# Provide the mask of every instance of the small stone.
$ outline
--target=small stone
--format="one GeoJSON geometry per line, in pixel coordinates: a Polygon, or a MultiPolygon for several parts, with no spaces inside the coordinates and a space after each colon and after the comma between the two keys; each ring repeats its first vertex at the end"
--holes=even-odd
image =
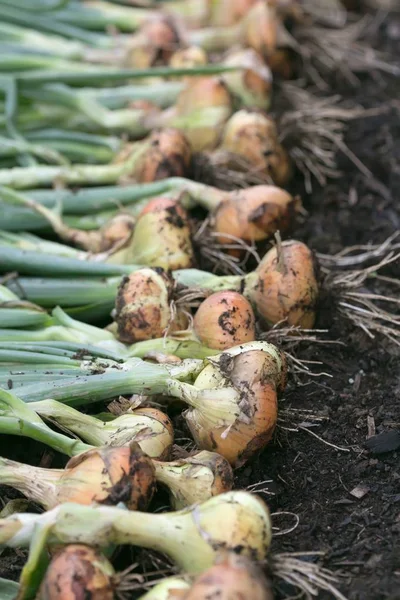
{"type": "Polygon", "coordinates": [[[370,490],[371,489],[366,486],[361,485],[357,486],[350,491],[350,494],[358,499],[360,499],[364,497],[370,490]]]}

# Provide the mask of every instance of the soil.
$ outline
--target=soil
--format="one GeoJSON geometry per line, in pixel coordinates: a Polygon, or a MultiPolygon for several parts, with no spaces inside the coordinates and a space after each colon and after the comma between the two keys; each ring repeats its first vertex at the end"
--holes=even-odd
{"type": "MultiPolygon", "coordinates": [[[[378,433],[400,428],[400,361],[398,348],[381,339],[370,340],[366,335],[350,326],[335,311],[335,298],[324,298],[320,307],[317,327],[329,328],[328,340],[340,340],[341,344],[302,344],[296,350],[298,358],[321,361],[314,369],[329,373],[329,377],[302,378],[302,384],[291,382],[281,402],[281,409],[293,409],[292,418],[282,419],[275,441],[259,456],[237,473],[237,485],[243,487],[268,480],[274,483],[259,485],[275,494],[263,493],[273,512],[286,511],[298,516],[299,524],[291,533],[275,536],[272,552],[315,552],[320,554],[309,558],[342,575],[338,587],[349,600],[400,600],[400,450],[375,455],[364,445],[372,427],[378,433]],[[316,423],[315,416],[327,417],[320,423],[316,423]]],[[[306,242],[316,251],[332,254],[349,245],[383,241],[400,227],[400,214],[397,203],[400,178],[400,81],[372,72],[351,89],[342,82],[337,82],[337,91],[367,107],[388,107],[378,115],[353,121],[347,139],[348,145],[374,176],[368,177],[346,158],[341,158],[342,177],[323,188],[315,187],[312,194],[305,194],[300,178],[294,183],[294,191],[301,192],[309,216],[295,231],[293,236],[306,242]]],[[[43,449],[25,440],[18,441],[2,436],[0,452],[13,458],[34,463],[38,455],[43,459],[43,449]]],[[[400,19],[392,17],[383,23],[373,42],[389,49],[393,56],[400,56],[400,19]]],[[[27,553],[6,550],[0,557],[0,576],[16,579],[27,553]]],[[[296,517],[274,515],[276,527],[290,528],[296,517]]],[[[55,455],[46,453],[41,464],[57,466],[55,455]]],[[[1,495],[3,502],[18,495],[3,487],[1,495]]],[[[399,265],[393,265],[389,273],[400,278],[399,265]]],[[[279,594],[286,595],[291,591],[281,587],[279,594]]],[[[320,592],[318,599],[329,597],[320,592]]]]}

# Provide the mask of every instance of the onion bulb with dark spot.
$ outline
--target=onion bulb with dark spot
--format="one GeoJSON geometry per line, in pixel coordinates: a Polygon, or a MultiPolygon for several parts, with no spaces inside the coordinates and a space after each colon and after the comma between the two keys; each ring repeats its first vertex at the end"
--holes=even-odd
{"type": "Polygon", "coordinates": [[[192,267],[194,262],[194,253],[191,238],[191,233],[188,214],[179,201],[164,196],[150,201],[138,216],[136,224],[130,244],[124,250],[124,262],[144,265],[152,267],[161,267],[167,270],[174,270],[192,267]]]}
{"type": "Polygon", "coordinates": [[[237,292],[227,290],[212,294],[202,302],[196,312],[194,319],[194,331],[201,343],[211,348],[222,350],[247,342],[255,340],[255,318],[251,305],[243,295],[237,292]]]}
{"type": "Polygon", "coordinates": [[[181,45],[181,37],[177,29],[176,25],[170,17],[160,13],[159,16],[155,14],[144,23],[138,33],[132,37],[128,45],[127,53],[125,62],[128,68],[146,69],[153,66],[166,66],[174,52],[181,45]]]}
{"type": "Polygon", "coordinates": [[[126,343],[133,343],[139,341],[162,337],[172,325],[171,303],[174,286],[173,280],[161,269],[143,268],[122,279],[117,293],[114,317],[118,327],[118,339],[126,343]]]}
{"type": "Polygon", "coordinates": [[[185,600],[209,600],[213,599],[224,600],[273,600],[273,596],[271,588],[260,568],[246,557],[231,553],[222,553],[216,560],[215,565],[200,575],[195,581],[186,595],[184,596],[185,600]]]}
{"type": "Polygon", "coordinates": [[[114,600],[115,584],[115,573],[113,567],[103,554],[91,547],[81,544],[71,544],[62,548],[52,559],[48,567],[37,596],[37,600],[82,600],[86,598],[93,600],[114,600]]]}
{"type": "Polygon", "coordinates": [[[232,236],[249,243],[260,241],[271,237],[277,230],[286,231],[292,223],[295,215],[302,205],[299,197],[294,197],[284,190],[278,187],[270,185],[259,185],[237,190],[230,193],[225,201],[220,202],[212,217],[212,228],[218,235],[218,241],[223,244],[232,243],[232,236]]]}
{"type": "Polygon", "coordinates": [[[233,486],[233,471],[228,461],[217,453],[205,451],[201,451],[186,458],[170,462],[153,461],[157,481],[166,485],[169,489],[171,505],[177,510],[196,503],[203,502],[212,497],[231,490],[233,486]]]}
{"type": "Polygon", "coordinates": [[[184,400],[190,407],[185,414],[185,418],[194,439],[199,448],[217,452],[226,458],[234,466],[242,465],[256,452],[262,449],[270,441],[276,425],[277,417],[277,393],[284,388],[286,380],[286,363],[284,355],[273,345],[263,342],[251,342],[233,348],[209,359],[209,364],[203,368],[192,386],[176,381],[170,386],[171,394],[184,400]]]}
{"type": "Polygon", "coordinates": [[[277,245],[266,254],[254,273],[248,276],[244,293],[257,308],[258,313],[263,317],[268,324],[274,325],[282,321],[289,325],[301,327],[307,329],[313,327],[316,316],[316,305],[319,291],[313,254],[305,244],[294,240],[289,240],[277,245]]]}
{"type": "Polygon", "coordinates": [[[170,128],[165,128],[158,131],[154,131],[149,137],[149,146],[140,157],[135,165],[130,177],[139,183],[147,183],[171,177],[187,177],[191,164],[191,147],[187,138],[184,133],[176,129],[170,128]]]}
{"type": "Polygon", "coordinates": [[[21,491],[30,499],[49,509],[66,502],[89,505],[93,503],[111,505],[115,505],[123,501],[130,510],[145,510],[152,497],[155,489],[155,471],[151,459],[144,454],[136,442],[128,446],[96,448],[77,455],[69,461],[64,469],[46,469],[4,459],[0,460],[0,480],[2,484],[11,486],[21,491]]]}
{"type": "Polygon", "coordinates": [[[279,141],[277,128],[273,119],[260,111],[242,109],[234,114],[225,125],[219,150],[226,151],[244,158],[248,163],[248,168],[260,174],[269,176],[275,184],[281,186],[286,184],[290,176],[290,164],[288,156],[279,141]]]}

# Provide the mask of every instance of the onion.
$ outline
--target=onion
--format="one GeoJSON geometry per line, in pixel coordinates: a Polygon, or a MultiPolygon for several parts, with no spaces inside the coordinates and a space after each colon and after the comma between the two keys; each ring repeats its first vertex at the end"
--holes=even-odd
{"type": "Polygon", "coordinates": [[[284,321],[289,325],[301,327],[307,329],[313,327],[316,316],[316,304],[319,292],[315,269],[315,264],[312,252],[305,244],[291,239],[273,248],[266,254],[255,272],[255,277],[248,278],[249,283],[245,287],[245,294],[256,307],[260,315],[271,325],[284,321]]]}
{"type": "Polygon", "coordinates": [[[211,348],[223,350],[242,343],[253,341],[255,338],[255,318],[251,305],[245,297],[237,292],[231,291],[221,291],[213,294],[204,300],[198,308],[194,318],[194,330],[196,335],[202,343],[211,348]]]}
{"type": "Polygon", "coordinates": [[[124,262],[140,264],[155,267],[161,267],[167,270],[173,270],[192,267],[194,262],[194,257],[188,213],[178,201],[170,198],[161,197],[151,200],[138,216],[134,232],[129,247],[124,249],[124,262]]]}
{"type": "Polygon", "coordinates": [[[101,238],[100,246],[98,250],[91,249],[92,252],[101,252],[111,250],[114,248],[120,247],[130,241],[134,227],[134,219],[131,214],[123,213],[115,216],[100,230],[101,238]]]}
{"type": "Polygon", "coordinates": [[[207,65],[208,59],[206,52],[201,48],[197,46],[189,46],[189,47],[176,50],[172,55],[169,62],[169,65],[174,68],[187,68],[199,66],[207,65]]]}
{"type": "Polygon", "coordinates": [[[172,299],[173,281],[162,269],[157,270],[143,268],[122,279],[117,294],[115,308],[115,318],[118,328],[118,340],[129,343],[150,339],[162,337],[170,326],[172,319],[170,304],[172,299]]]}
{"type": "Polygon", "coordinates": [[[210,0],[210,9],[211,13],[209,19],[209,25],[216,27],[224,27],[232,25],[241,21],[251,8],[255,4],[257,0],[210,0]]]}
{"type": "Polygon", "coordinates": [[[166,128],[159,131],[154,131],[149,137],[150,145],[142,155],[134,167],[131,177],[139,183],[147,183],[175,176],[180,177],[184,177],[188,175],[191,163],[191,148],[187,137],[182,132],[172,128],[166,128]]]}
{"type": "Polygon", "coordinates": [[[85,505],[95,503],[114,505],[123,501],[130,510],[145,510],[155,491],[155,470],[150,458],[145,455],[134,441],[130,446],[120,447],[104,447],[87,451],[71,458],[64,469],[46,469],[2,459],[0,465],[0,482],[5,485],[9,485],[21,491],[30,499],[49,509],[66,502],[73,502],[85,505]]]}
{"type": "Polygon", "coordinates": [[[174,52],[179,46],[181,42],[180,36],[172,19],[168,16],[160,14],[155,15],[143,24],[139,32],[132,39],[129,45],[126,58],[126,66],[129,68],[135,67],[140,69],[144,69],[158,65],[168,65],[170,59],[174,52]]]}
{"type": "Polygon", "coordinates": [[[258,0],[247,14],[243,21],[243,33],[246,44],[255,50],[265,58],[272,54],[276,49],[278,41],[278,31],[280,23],[280,19],[274,6],[270,3],[263,0],[258,0]]]}
{"type": "Polygon", "coordinates": [[[258,107],[265,110],[269,107],[271,101],[272,85],[272,74],[270,69],[265,63],[260,55],[254,49],[249,48],[232,51],[224,60],[224,65],[235,67],[242,67],[237,71],[224,73],[220,75],[234,96],[240,99],[240,104],[251,107],[258,107]]]}
{"type": "Polygon", "coordinates": [[[230,92],[222,80],[216,77],[197,77],[188,80],[185,87],[179,95],[175,107],[164,113],[165,122],[174,127],[184,130],[185,134],[191,145],[194,152],[198,152],[216,147],[224,124],[232,112],[232,100],[230,92]]]}
{"type": "Polygon", "coordinates": [[[290,226],[294,215],[301,205],[299,197],[292,197],[289,193],[278,187],[267,185],[261,185],[237,190],[230,193],[225,201],[220,202],[213,215],[212,222],[212,229],[218,233],[218,242],[228,244],[232,242],[232,236],[251,243],[263,240],[272,236],[277,230],[284,231],[290,226]]]}
{"type": "Polygon", "coordinates": [[[267,175],[278,185],[286,185],[290,175],[290,165],[287,153],[279,142],[277,128],[273,119],[260,111],[242,109],[234,114],[228,121],[225,126],[222,139],[219,148],[242,157],[246,159],[251,170],[267,175]]]}
{"type": "Polygon", "coordinates": [[[36,532],[45,525],[50,528],[52,544],[83,543],[100,547],[107,547],[111,544],[135,545],[153,549],[165,553],[184,571],[190,574],[200,573],[212,566],[217,555],[224,551],[232,551],[238,554],[250,557],[256,561],[265,560],[270,546],[272,530],[270,516],[267,506],[253,494],[242,491],[235,491],[216,496],[204,503],[179,512],[152,514],[107,506],[84,506],[70,503],[59,506],[45,514],[14,514],[7,518],[0,520],[0,544],[10,546],[28,546],[36,532]]]}
{"type": "Polygon", "coordinates": [[[78,600],[86,598],[93,600],[113,600],[115,587],[114,577],[115,573],[111,563],[100,552],[89,546],[81,544],[70,544],[61,549],[52,559],[38,593],[37,600],[78,600]]]}
{"type": "Polygon", "coordinates": [[[274,345],[261,342],[251,342],[233,348],[221,354],[209,359],[209,364],[203,368],[192,386],[176,381],[170,386],[171,394],[184,400],[190,407],[185,414],[185,418],[198,447],[221,454],[234,466],[241,466],[256,452],[263,448],[270,440],[275,429],[277,417],[277,393],[285,387],[286,377],[286,364],[284,356],[274,345]]]}
{"type": "Polygon", "coordinates": [[[202,451],[183,459],[165,463],[158,461],[154,461],[157,481],[166,485],[169,489],[171,505],[177,510],[196,503],[203,502],[214,496],[231,490],[233,485],[233,473],[228,461],[217,453],[202,451]]]}
{"type": "Polygon", "coordinates": [[[212,567],[200,575],[195,581],[186,595],[184,596],[185,600],[209,600],[213,599],[224,600],[273,600],[273,594],[261,570],[252,562],[248,558],[231,553],[227,553],[217,557],[216,564],[212,567]]]}
{"type": "Polygon", "coordinates": [[[73,432],[89,443],[95,446],[108,446],[117,447],[126,445],[136,441],[145,454],[152,458],[163,460],[168,458],[173,442],[174,434],[172,424],[167,415],[157,409],[148,407],[137,408],[131,412],[125,413],[110,421],[105,421],[90,415],[85,414],[69,406],[53,400],[45,400],[31,403],[31,408],[42,417],[54,420],[63,427],[73,432]]]}

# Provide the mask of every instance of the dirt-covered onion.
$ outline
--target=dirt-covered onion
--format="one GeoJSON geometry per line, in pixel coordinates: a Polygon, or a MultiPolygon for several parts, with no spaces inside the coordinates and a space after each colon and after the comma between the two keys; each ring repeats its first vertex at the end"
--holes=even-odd
{"type": "Polygon", "coordinates": [[[191,164],[191,147],[188,139],[183,132],[176,129],[167,127],[153,132],[149,137],[149,145],[136,163],[130,177],[139,183],[146,183],[172,177],[183,177],[188,176],[191,164]]]}
{"type": "MultiPolygon", "coordinates": [[[[138,216],[130,244],[121,251],[124,256],[124,262],[128,263],[141,264],[152,267],[161,267],[167,270],[174,270],[192,267],[194,262],[194,253],[191,238],[191,232],[188,214],[178,200],[161,196],[150,201],[138,216]]],[[[120,260],[119,256],[115,255],[113,259],[120,260]]]]}
{"type": "Polygon", "coordinates": [[[319,291],[314,258],[310,249],[303,243],[293,240],[289,240],[278,244],[267,253],[257,268],[253,277],[249,278],[244,293],[257,308],[258,312],[270,326],[283,321],[289,325],[298,326],[304,328],[313,328],[316,316],[316,305],[319,291]]]}
{"type": "Polygon", "coordinates": [[[277,230],[286,231],[292,223],[295,215],[302,205],[299,197],[294,197],[284,190],[278,187],[270,185],[259,185],[233,191],[227,196],[225,201],[220,202],[212,217],[212,228],[218,235],[218,241],[223,244],[232,243],[232,236],[249,243],[260,241],[271,237],[277,230]]]}
{"type": "Polygon", "coordinates": [[[73,502],[86,505],[94,503],[113,505],[123,501],[130,510],[144,510],[152,498],[155,488],[155,471],[151,459],[145,455],[138,445],[134,442],[128,446],[120,447],[104,447],[87,451],[72,458],[63,469],[47,469],[1,459],[0,466],[0,482],[4,485],[9,485],[21,491],[30,499],[49,509],[66,502],[73,502]]]}
{"type": "Polygon", "coordinates": [[[118,338],[122,341],[128,343],[162,337],[172,324],[171,304],[174,281],[161,269],[156,270],[148,268],[143,268],[122,279],[116,298],[115,311],[115,319],[118,329],[118,338]]]}
{"type": "Polygon", "coordinates": [[[208,347],[217,349],[224,350],[242,343],[253,341],[255,338],[255,317],[251,305],[243,295],[234,291],[222,291],[212,294],[202,302],[196,312],[193,323],[194,327],[194,331],[199,340],[208,347]]]}
{"type": "Polygon", "coordinates": [[[170,462],[153,461],[155,468],[157,481],[166,485],[169,490],[171,503],[174,509],[177,510],[196,503],[203,502],[214,496],[230,491],[233,485],[233,471],[228,461],[217,453],[205,451],[201,451],[186,458],[170,462]]]}
{"type": "Polygon", "coordinates": [[[287,153],[279,142],[277,128],[273,119],[261,111],[243,109],[234,113],[225,125],[219,150],[229,152],[244,158],[248,163],[248,167],[261,175],[268,175],[276,185],[281,186],[286,184],[290,176],[290,163],[287,153]]]}
{"type": "Polygon", "coordinates": [[[153,14],[151,18],[144,22],[140,30],[131,40],[128,46],[126,58],[126,66],[130,68],[135,67],[141,69],[145,69],[154,66],[163,65],[167,65],[174,52],[181,43],[181,37],[178,31],[175,22],[167,15],[160,14],[159,15],[153,14]]]}
{"type": "Polygon", "coordinates": [[[198,398],[188,402],[191,406],[185,414],[186,420],[198,447],[219,453],[236,466],[243,464],[256,452],[264,447],[272,437],[277,422],[277,393],[284,388],[286,380],[286,364],[284,356],[276,347],[270,344],[251,342],[247,344],[235,347],[209,360],[209,364],[199,373],[194,385],[199,391],[198,398]]]}
{"type": "Polygon", "coordinates": [[[84,544],[71,544],[64,547],[54,555],[48,567],[37,596],[37,600],[78,600],[86,598],[93,600],[113,600],[115,596],[115,573],[113,567],[106,557],[97,550],[84,544]]]}

